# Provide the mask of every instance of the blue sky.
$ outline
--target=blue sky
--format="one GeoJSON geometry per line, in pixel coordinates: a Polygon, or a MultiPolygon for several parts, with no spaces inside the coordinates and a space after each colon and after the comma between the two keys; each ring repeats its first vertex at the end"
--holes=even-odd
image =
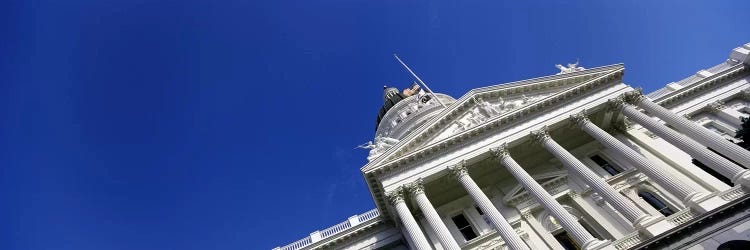
{"type": "Polygon", "coordinates": [[[391,56],[396,52],[436,91],[458,97],[472,88],[554,74],[554,64],[574,62],[577,57],[585,68],[624,62],[626,82],[650,91],[726,60],[731,49],[750,41],[747,1],[605,3],[592,1],[572,3],[566,1],[506,3],[478,1],[462,4],[445,1],[71,1],[5,1],[0,7],[0,184],[0,249],[268,249],[300,239],[315,230],[325,228],[374,207],[359,170],[366,162],[366,151],[352,148],[372,139],[383,83],[404,88],[413,80],[391,56]]]}

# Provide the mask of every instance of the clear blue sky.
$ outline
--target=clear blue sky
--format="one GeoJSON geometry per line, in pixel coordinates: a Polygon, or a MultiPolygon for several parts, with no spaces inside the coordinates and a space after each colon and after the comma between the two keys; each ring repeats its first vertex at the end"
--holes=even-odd
{"type": "Polygon", "coordinates": [[[391,56],[397,52],[434,90],[457,97],[473,88],[557,73],[554,64],[574,62],[578,57],[585,68],[624,62],[626,69],[625,82],[649,91],[726,60],[731,49],[750,41],[749,1],[703,1],[699,3],[637,1],[644,5],[592,2],[582,3],[548,2],[498,3],[479,0],[463,5],[451,2],[413,1],[141,1],[5,1],[0,6],[0,249],[268,249],[302,238],[312,231],[327,227],[374,207],[359,170],[366,162],[366,151],[352,148],[372,138],[383,83],[404,87],[413,81],[391,56]]]}

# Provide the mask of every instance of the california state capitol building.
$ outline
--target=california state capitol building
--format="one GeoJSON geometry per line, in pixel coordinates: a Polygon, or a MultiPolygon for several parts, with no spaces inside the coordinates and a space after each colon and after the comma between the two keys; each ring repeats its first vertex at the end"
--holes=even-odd
{"type": "Polygon", "coordinates": [[[697,69],[695,74],[667,84],[654,92],[646,93],[621,81],[626,68],[622,64],[585,68],[576,64],[556,65],[560,73],[547,76],[473,89],[457,99],[448,95],[426,91],[417,85],[404,89],[384,88],[382,107],[377,114],[376,131],[372,142],[362,147],[369,149],[368,163],[360,169],[376,206],[373,210],[342,219],[341,223],[315,231],[292,243],[284,243],[273,250],[322,249],[615,249],[750,249],[750,151],[735,136],[745,117],[750,116],[750,42],[730,51],[727,60],[707,69],[697,69]]]}

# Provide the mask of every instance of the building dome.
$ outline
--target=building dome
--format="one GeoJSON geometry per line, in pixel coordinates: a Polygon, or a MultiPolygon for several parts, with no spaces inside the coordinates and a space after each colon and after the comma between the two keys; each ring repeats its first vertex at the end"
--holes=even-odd
{"type": "MultiPolygon", "coordinates": [[[[384,102],[378,113],[376,121],[376,137],[386,137],[396,139],[400,139],[417,127],[421,125],[431,117],[443,110],[445,108],[436,100],[434,100],[432,94],[415,94],[408,96],[400,92],[395,88],[389,88],[384,86],[384,91],[383,96],[384,102]]],[[[455,99],[447,95],[437,93],[433,95],[438,98],[441,102],[448,105],[456,101],[455,99]]],[[[418,90],[418,85],[413,85],[410,89],[416,91],[418,90]]]]}

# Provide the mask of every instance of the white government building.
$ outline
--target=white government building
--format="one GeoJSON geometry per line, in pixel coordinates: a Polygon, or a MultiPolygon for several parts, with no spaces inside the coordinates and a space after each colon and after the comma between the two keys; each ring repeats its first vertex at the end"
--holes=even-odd
{"type": "Polygon", "coordinates": [[[741,140],[733,138],[743,116],[750,116],[750,47],[750,42],[733,50],[726,61],[646,95],[622,82],[623,64],[584,69],[574,64],[558,67],[562,72],[554,75],[473,89],[458,99],[442,94],[412,95],[413,87],[400,92],[394,88],[384,90],[384,104],[379,114],[375,142],[363,147],[371,149],[369,162],[360,169],[377,207],[365,213],[353,216],[337,225],[311,233],[307,238],[274,249],[283,250],[310,249],[682,249],[750,249],[750,179],[750,151],[736,144],[741,140]]]}

